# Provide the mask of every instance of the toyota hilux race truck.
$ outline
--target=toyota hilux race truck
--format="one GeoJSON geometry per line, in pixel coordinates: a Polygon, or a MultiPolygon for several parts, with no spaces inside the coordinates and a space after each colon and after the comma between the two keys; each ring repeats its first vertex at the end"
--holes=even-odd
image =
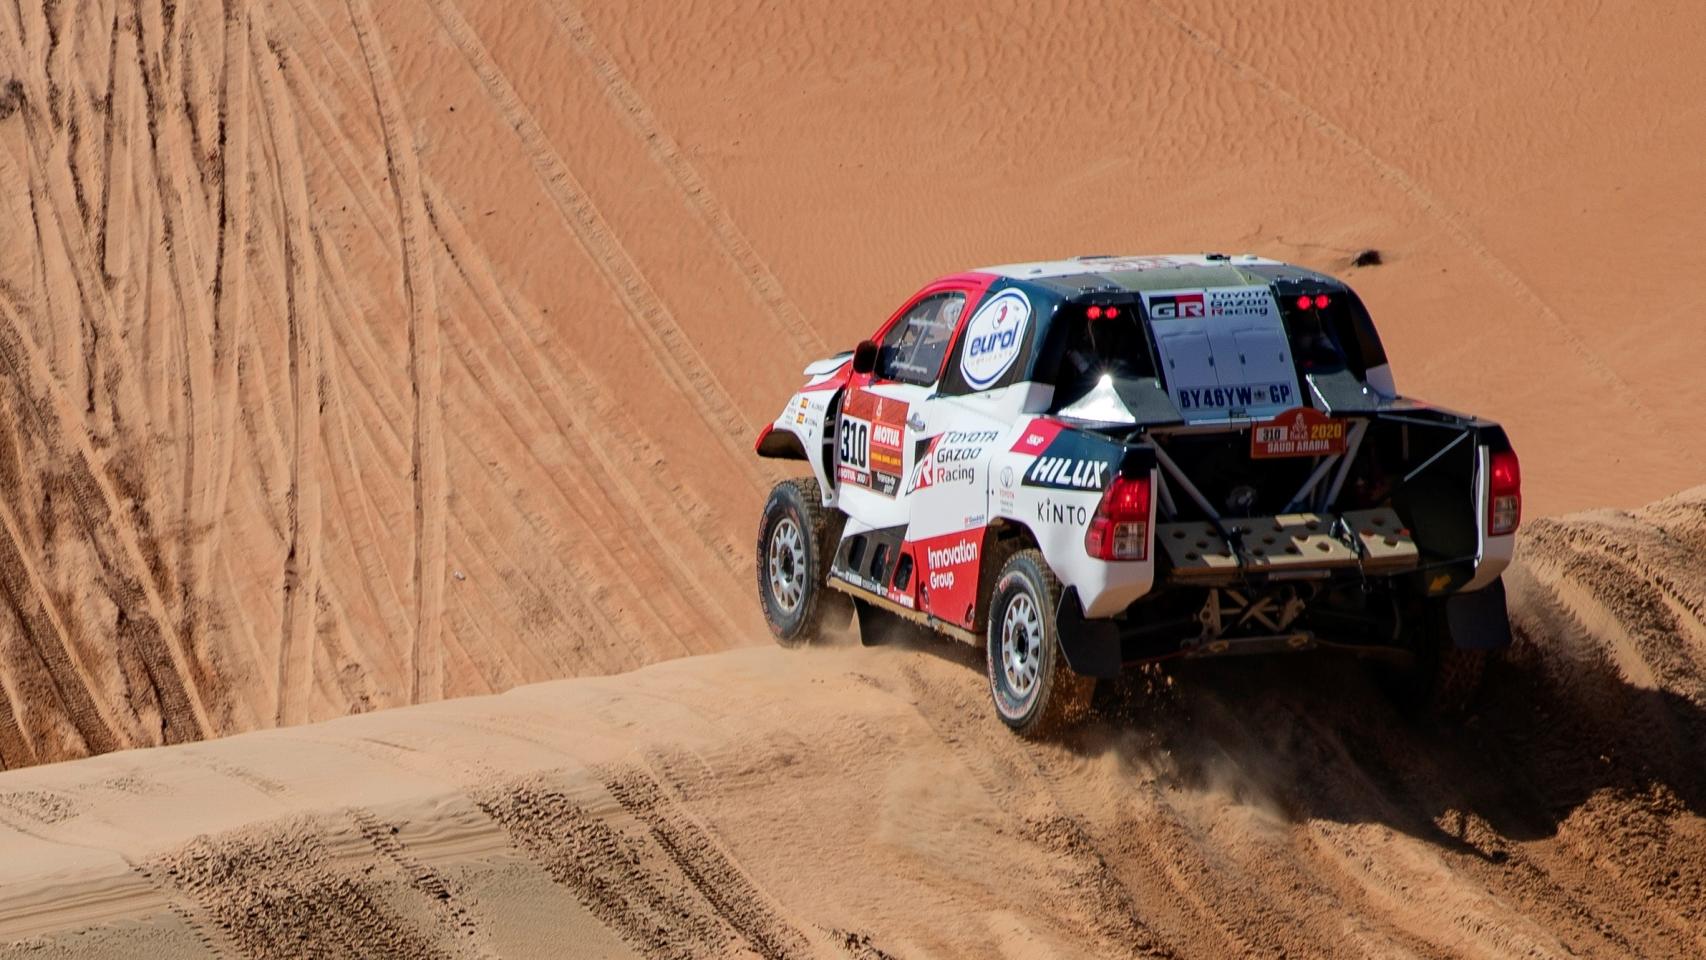
{"type": "Polygon", "coordinates": [[[804,644],[855,608],[862,637],[896,617],[984,647],[991,695],[1000,718],[1023,735],[1041,734],[1083,714],[1096,679],[1167,658],[1342,647],[1380,656],[1418,704],[1450,712],[1476,692],[1487,655],[1511,642],[1501,576],[1512,555],[1521,509],[1519,461],[1500,425],[1400,396],[1367,309],[1348,286],[1315,271],[1253,256],[1090,257],[989,268],[945,277],[922,288],[855,350],[807,366],[807,381],[755,442],[759,456],[803,460],[811,475],[778,483],[764,508],[757,545],[757,582],[765,617],[782,645],[804,644]]]}

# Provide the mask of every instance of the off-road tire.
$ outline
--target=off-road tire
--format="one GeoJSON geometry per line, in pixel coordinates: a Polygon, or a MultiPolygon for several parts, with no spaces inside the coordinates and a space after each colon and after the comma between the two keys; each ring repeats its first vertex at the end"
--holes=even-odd
{"type": "Polygon", "coordinates": [[[996,713],[1006,725],[1025,738],[1042,738],[1075,724],[1088,713],[1095,679],[1075,674],[1066,663],[1060,647],[1055,617],[1063,588],[1038,550],[1030,547],[1012,550],[1000,567],[991,588],[986,627],[986,670],[996,713]],[[1014,637],[1022,640],[1024,656],[1017,657],[1005,647],[1014,637]]]}
{"type": "Polygon", "coordinates": [[[780,646],[793,647],[814,642],[823,636],[825,627],[845,624],[852,613],[849,597],[825,586],[845,518],[839,511],[824,508],[818,482],[809,477],[784,480],[773,487],[761,517],[756,553],[757,590],[767,624],[780,646]],[[778,559],[779,569],[772,571],[772,559],[778,559]],[[773,549],[784,555],[773,558],[773,549]]]}

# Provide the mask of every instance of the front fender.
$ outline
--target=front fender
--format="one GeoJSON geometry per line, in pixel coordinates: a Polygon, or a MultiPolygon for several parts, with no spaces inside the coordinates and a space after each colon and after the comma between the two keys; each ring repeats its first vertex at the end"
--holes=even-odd
{"type": "Polygon", "coordinates": [[[825,506],[834,506],[837,500],[828,445],[833,439],[834,422],[843,386],[835,385],[828,388],[805,389],[795,395],[774,422],[764,426],[756,439],[754,449],[757,456],[774,459],[802,460],[809,464],[823,494],[825,506]]]}
{"type": "Polygon", "coordinates": [[[755,452],[762,458],[805,460],[809,459],[803,446],[803,442],[797,433],[787,428],[778,429],[775,423],[765,425],[761,431],[755,444],[755,452]]]}

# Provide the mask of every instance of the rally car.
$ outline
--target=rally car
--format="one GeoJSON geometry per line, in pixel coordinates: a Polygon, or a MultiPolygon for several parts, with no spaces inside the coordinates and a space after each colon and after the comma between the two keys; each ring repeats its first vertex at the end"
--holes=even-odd
{"type": "Polygon", "coordinates": [[[1414,698],[1443,710],[1459,709],[1477,689],[1486,656],[1511,642],[1500,575],[1511,559],[1521,508],[1519,461],[1499,424],[1400,397],[1370,316],[1352,289],[1327,275],[1255,256],[1089,257],[994,267],[945,277],[923,287],[855,350],[807,366],[806,382],[755,442],[759,456],[800,460],[811,473],[776,485],[763,511],[757,546],[757,583],[767,623],[783,645],[806,643],[854,606],[865,636],[884,618],[900,618],[985,647],[989,688],[1000,719],[1024,735],[1040,734],[1083,715],[1095,681],[1158,659],[1334,647],[1356,649],[1387,661],[1414,698]]]}

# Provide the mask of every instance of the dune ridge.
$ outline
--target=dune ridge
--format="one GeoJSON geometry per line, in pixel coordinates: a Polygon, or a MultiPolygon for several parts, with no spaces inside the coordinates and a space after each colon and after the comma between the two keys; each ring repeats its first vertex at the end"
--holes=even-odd
{"type": "Polygon", "coordinates": [[[1056,2],[997,12],[976,4],[626,5],[597,0],[401,5],[358,0],[98,0],[0,9],[0,675],[0,768],[287,725],[763,642],[748,585],[753,514],[776,471],[748,450],[809,359],[849,346],[927,277],[982,264],[1093,251],[1252,250],[1348,275],[1380,318],[1402,389],[1507,422],[1525,460],[1530,515],[1643,504],[1700,480],[1706,435],[1694,428],[1694,360],[1706,339],[1688,277],[1702,265],[1688,215],[1703,190],[1692,166],[1706,117],[1649,91],[1693,88],[1703,29],[1652,4],[1534,15],[1458,2],[1424,11],[1348,11],[1310,0],[1260,7],[1209,0],[1085,8],[1056,2]],[[1382,267],[1350,267],[1362,248],[1382,250],[1382,267]]]}
{"type": "Polygon", "coordinates": [[[1432,727],[1399,718],[1361,665],[1327,655],[1181,666],[1135,690],[1060,744],[1018,741],[990,715],[975,650],[946,641],[918,646],[742,650],[670,661],[624,675],[528,685],[508,692],[219,740],[32,768],[0,777],[0,955],[128,956],[141,942],[176,955],[520,956],[572,945],[581,957],[1222,956],[1692,956],[1706,948],[1706,778],[1698,759],[1706,722],[1706,583],[1694,561],[1706,532],[1706,487],[1632,513],[1604,511],[1532,523],[1510,579],[1518,640],[1467,723],[1432,727]]]}
{"type": "Polygon", "coordinates": [[[0,6],[0,956],[447,956],[757,957],[1698,956],[1706,953],[1706,487],[1706,431],[1698,430],[1704,113],[1675,92],[1697,89],[1706,23],[1680,4],[1616,2],[1542,12],[1452,0],[1424,6],[1164,0],[1133,4],[829,3],[94,0],[0,6]],[[1403,391],[1503,421],[1524,461],[1526,523],[1508,584],[1517,641],[1466,723],[1434,727],[1400,719],[1360,664],[1330,656],[1188,664],[1148,673],[1060,744],[1016,741],[990,716],[976,650],[950,643],[780,651],[769,644],[751,593],[753,523],[766,488],[786,472],[749,451],[809,360],[852,345],[925,279],[978,265],[1076,254],[1207,250],[1262,253],[1345,276],[1374,310],[1403,391]]]}

